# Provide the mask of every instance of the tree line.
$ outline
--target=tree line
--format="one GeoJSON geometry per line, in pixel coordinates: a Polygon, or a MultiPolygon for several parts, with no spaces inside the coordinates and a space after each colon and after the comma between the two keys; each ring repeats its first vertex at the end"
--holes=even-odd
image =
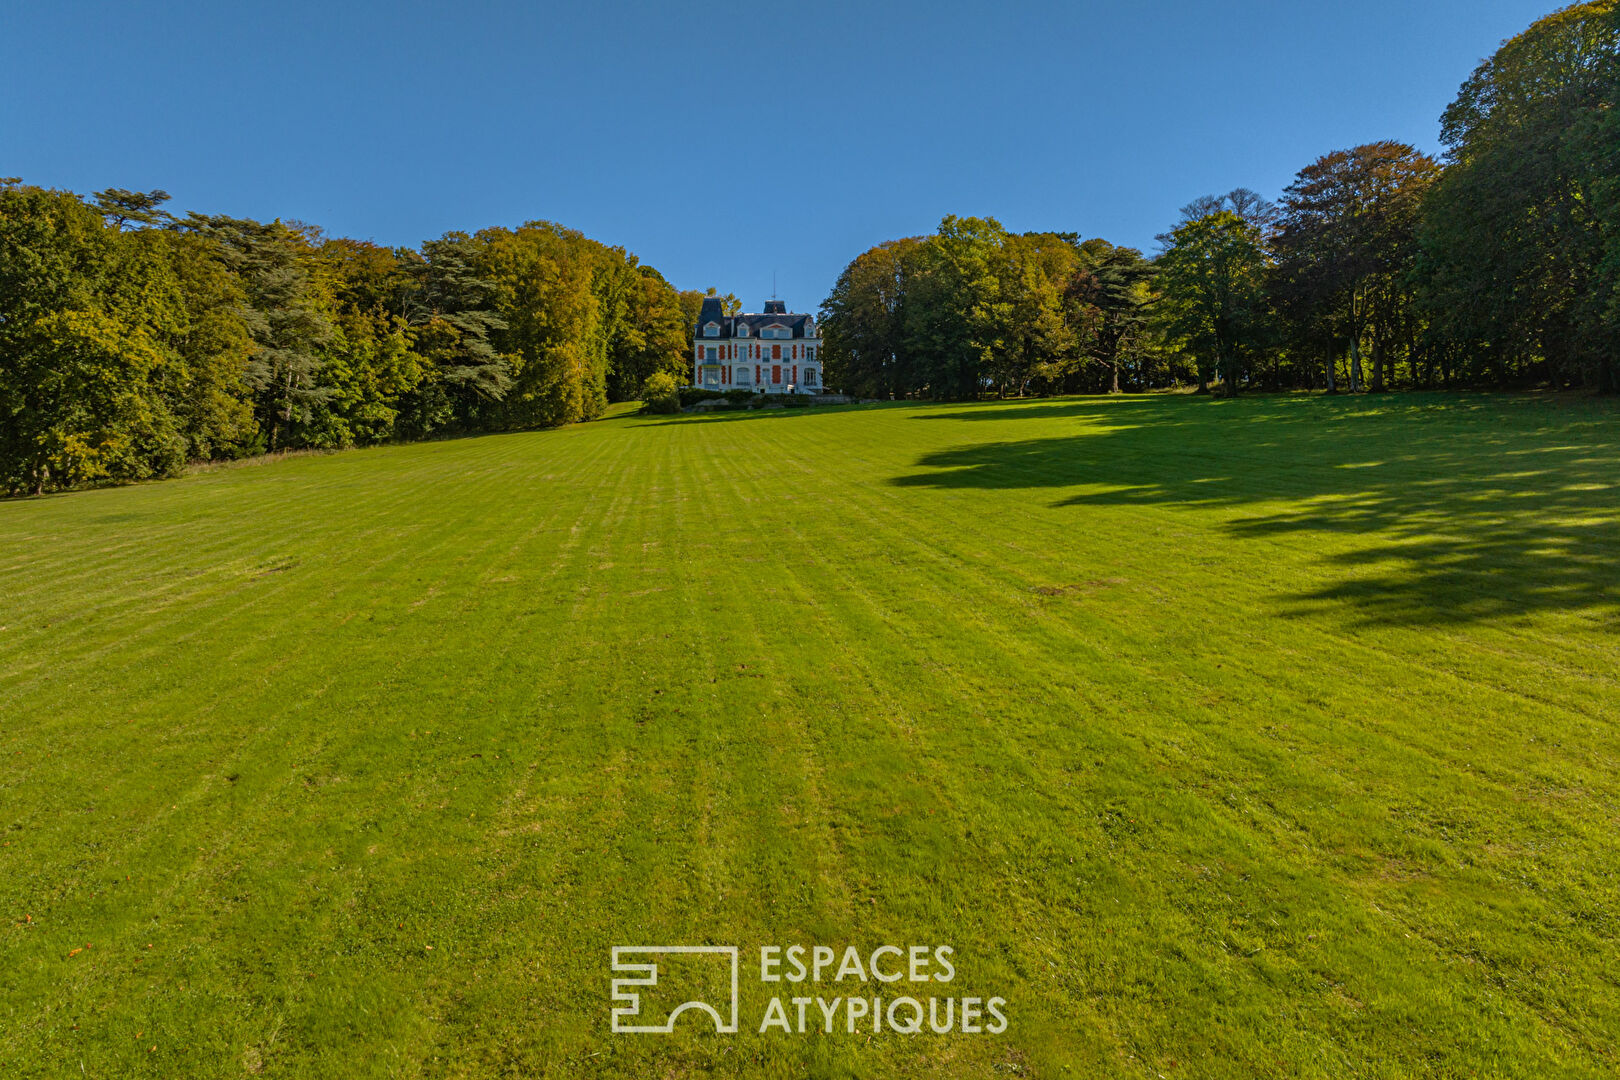
{"type": "MultiPolygon", "coordinates": [[[[1154,255],[1065,232],[1011,234],[993,219],[947,217],[934,235],[881,243],[846,266],[821,310],[827,384],[863,396],[940,398],[1139,390],[1186,384],[1230,394],[1246,388],[1352,390],[1462,385],[1620,388],[1620,0],[1592,0],[1542,18],[1476,68],[1442,118],[1443,161],[1391,140],[1328,153],[1300,171],[1275,204],[1245,189],[1190,203],[1154,255]]],[[[678,290],[633,255],[547,221],[445,236],[408,249],[331,237],[303,223],[166,212],[166,194],[112,189],[88,197],[29,185],[0,178],[0,491],[16,493],[171,475],[191,461],[563,424],[599,416],[608,403],[686,382],[688,341],[702,295],[678,290]]]]}
{"type": "Polygon", "coordinates": [[[626,252],[549,222],[447,235],[412,250],[332,237],[301,223],[165,212],[166,193],[109,189],[88,198],[10,180],[0,180],[0,490],[16,493],[172,475],[189,462],[300,448],[332,448],[449,434],[557,425],[599,416],[609,401],[637,398],[646,379],[660,371],[682,373],[701,294],[677,292],[658,272],[626,252]]]}
{"type": "Polygon", "coordinates": [[[1471,75],[1441,119],[1442,161],[1395,140],[1325,154],[1300,171],[1275,204],[1244,188],[1186,206],[1154,256],[1069,232],[1011,234],[993,219],[946,217],[934,235],[890,241],[861,254],[842,272],[821,311],[829,383],[862,396],[943,398],[1132,390],[1187,385],[1231,395],[1242,389],[1372,390],[1460,385],[1580,387],[1602,392],[1620,390],[1620,0],[1598,0],[1561,9],[1509,41],[1471,75]]]}

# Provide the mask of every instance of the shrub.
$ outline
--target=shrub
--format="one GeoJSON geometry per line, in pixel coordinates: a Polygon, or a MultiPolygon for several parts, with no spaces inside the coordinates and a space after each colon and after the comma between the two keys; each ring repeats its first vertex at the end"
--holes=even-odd
{"type": "Polygon", "coordinates": [[[721,396],[721,392],[717,390],[682,385],[678,391],[679,403],[682,408],[688,408],[700,402],[717,399],[721,396]]]}
{"type": "Polygon", "coordinates": [[[644,405],[644,411],[655,413],[671,413],[679,411],[683,403],[682,388],[675,376],[666,372],[656,372],[645,381],[642,394],[644,405]]]}

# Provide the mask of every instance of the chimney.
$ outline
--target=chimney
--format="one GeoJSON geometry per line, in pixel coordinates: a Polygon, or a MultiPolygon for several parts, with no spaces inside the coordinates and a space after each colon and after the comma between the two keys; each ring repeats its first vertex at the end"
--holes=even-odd
{"type": "Polygon", "coordinates": [[[777,300],[766,300],[763,314],[787,314],[785,301],[777,300]]]}

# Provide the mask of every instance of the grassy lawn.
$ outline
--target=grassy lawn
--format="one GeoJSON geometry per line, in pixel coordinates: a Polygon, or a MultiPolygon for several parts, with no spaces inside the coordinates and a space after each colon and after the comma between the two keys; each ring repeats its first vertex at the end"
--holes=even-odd
{"type": "MultiPolygon", "coordinates": [[[[0,504],[0,1076],[805,1076],[1281,1077],[1614,1076],[1620,1055],[1620,404],[1543,398],[1409,396],[1376,399],[1151,397],[657,418],[626,415],[569,429],[299,458],[202,473],[173,482],[0,504]],[[758,947],[793,943],[954,947],[954,995],[1005,996],[1009,1030],[998,1035],[759,1033],[758,947]],[[611,1035],[609,948],[668,942],[743,946],[742,1032],[611,1035]]],[[[819,993],[889,994],[847,981],[819,993]]]]}

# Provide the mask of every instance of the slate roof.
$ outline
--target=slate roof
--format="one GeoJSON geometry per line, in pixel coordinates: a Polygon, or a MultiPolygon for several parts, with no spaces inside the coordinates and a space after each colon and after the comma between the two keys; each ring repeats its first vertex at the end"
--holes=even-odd
{"type": "MultiPolygon", "coordinates": [[[[694,332],[694,338],[713,341],[730,339],[736,336],[736,328],[740,323],[749,326],[749,339],[757,338],[759,329],[767,326],[780,325],[788,328],[793,339],[805,338],[806,325],[813,317],[806,313],[748,313],[735,316],[721,315],[721,304],[719,298],[705,298],[694,332]],[[717,322],[721,329],[717,338],[704,338],[703,329],[709,322],[717,322]]],[[[785,302],[773,301],[766,305],[785,307],[785,302]]]]}

